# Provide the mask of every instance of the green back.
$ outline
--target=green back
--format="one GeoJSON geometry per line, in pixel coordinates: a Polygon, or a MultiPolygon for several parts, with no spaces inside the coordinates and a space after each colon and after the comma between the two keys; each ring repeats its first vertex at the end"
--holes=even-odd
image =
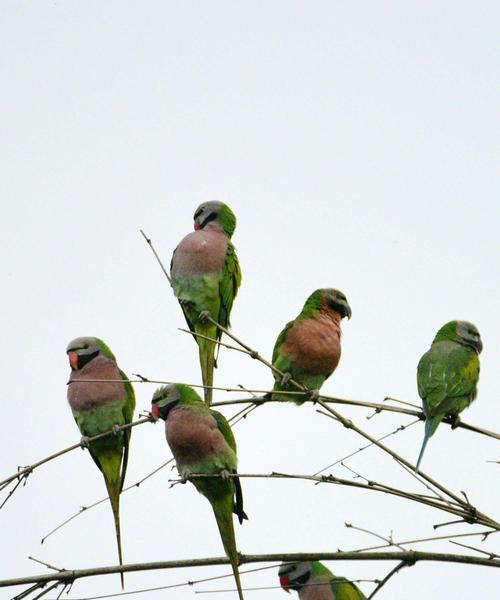
{"type": "Polygon", "coordinates": [[[477,384],[479,376],[479,358],[474,349],[456,342],[445,339],[434,341],[429,351],[424,354],[419,362],[417,370],[417,382],[419,394],[422,398],[424,411],[427,417],[431,417],[441,414],[457,414],[473,401],[477,393],[477,384]]]}

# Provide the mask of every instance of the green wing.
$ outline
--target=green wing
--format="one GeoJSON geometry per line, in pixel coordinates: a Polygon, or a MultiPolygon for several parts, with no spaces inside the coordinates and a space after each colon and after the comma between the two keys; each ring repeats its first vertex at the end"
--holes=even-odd
{"type": "MultiPolygon", "coordinates": [[[[131,383],[125,382],[124,384],[126,392],[126,398],[123,407],[123,415],[126,423],[131,423],[133,420],[133,416],[135,409],[136,402],[135,397],[135,393],[131,383]]],[[[131,433],[131,427],[123,432],[124,434],[124,450],[121,474],[121,483],[120,492],[123,488],[127,468],[131,433]]],[[[129,379],[120,369],[120,375],[122,379],[129,379]]]]}
{"type": "MultiPolygon", "coordinates": [[[[221,305],[220,306],[218,322],[225,327],[230,327],[230,315],[234,299],[236,297],[238,289],[241,283],[241,272],[237,256],[233,245],[228,241],[225,261],[219,287],[221,305]]],[[[218,328],[217,333],[217,339],[220,339],[222,333],[218,328]]]]}
{"type": "Polygon", "coordinates": [[[457,414],[471,403],[477,392],[476,388],[479,375],[479,360],[477,354],[473,349],[451,342],[441,342],[433,345],[429,351],[422,356],[417,369],[417,382],[419,394],[423,400],[424,411],[427,417],[432,417],[438,414],[457,414]]]}
{"type": "Polygon", "coordinates": [[[342,577],[335,577],[331,582],[332,591],[334,592],[335,600],[365,600],[365,595],[360,591],[356,585],[350,582],[346,579],[342,577]]]}
{"type": "MultiPolygon", "coordinates": [[[[210,412],[215,419],[219,430],[227,443],[233,451],[235,456],[237,451],[236,440],[229,424],[225,417],[217,411],[211,410],[210,412]]],[[[233,511],[238,517],[240,524],[242,523],[244,519],[249,519],[243,509],[243,498],[240,479],[236,477],[232,479],[234,487],[234,502],[233,511]]],[[[237,473],[236,464],[234,464],[231,468],[232,473],[237,473]]]]}
{"type": "Polygon", "coordinates": [[[217,422],[217,426],[219,430],[222,434],[225,440],[234,452],[236,455],[237,447],[235,437],[229,424],[225,417],[220,413],[214,410],[210,410],[211,415],[214,417],[217,422]]]}
{"type": "Polygon", "coordinates": [[[278,336],[273,350],[272,361],[273,365],[277,361],[280,355],[281,348],[286,339],[289,329],[294,325],[295,321],[289,321],[285,326],[278,336]]]}

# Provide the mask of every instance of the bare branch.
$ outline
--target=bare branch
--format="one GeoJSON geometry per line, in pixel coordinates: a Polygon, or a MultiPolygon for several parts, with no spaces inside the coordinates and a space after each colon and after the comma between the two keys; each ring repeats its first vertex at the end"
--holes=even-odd
{"type": "Polygon", "coordinates": [[[141,228],[140,232],[151,249],[160,266],[170,285],[171,285],[171,279],[169,274],[165,268],[154,247],[150,238],[149,239],[141,228]]]}
{"type": "Polygon", "coordinates": [[[367,600],[371,600],[378,592],[389,580],[392,577],[396,574],[403,568],[409,566],[411,566],[415,563],[412,561],[407,561],[403,560],[387,574],[368,597],[367,600]]]}
{"type": "MultiPolygon", "coordinates": [[[[415,563],[421,561],[443,562],[495,567],[500,568],[500,560],[496,559],[492,560],[476,556],[412,551],[378,552],[364,553],[346,552],[286,553],[279,553],[255,555],[239,554],[239,564],[245,564],[267,562],[299,562],[311,560],[344,561],[369,561],[373,560],[388,561],[404,561],[408,563],[415,563]]],[[[67,582],[72,582],[77,579],[102,575],[154,570],[204,566],[226,565],[230,564],[227,557],[216,557],[214,558],[207,558],[127,564],[85,569],[69,570],[58,573],[43,574],[31,576],[0,580],[0,587],[6,587],[31,584],[35,583],[40,584],[55,581],[62,583],[67,582]]]]}

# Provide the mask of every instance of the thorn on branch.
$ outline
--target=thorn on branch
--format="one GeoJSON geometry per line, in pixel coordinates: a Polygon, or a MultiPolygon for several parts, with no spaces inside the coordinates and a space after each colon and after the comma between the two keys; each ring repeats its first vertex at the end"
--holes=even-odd
{"type": "Polygon", "coordinates": [[[142,383],[143,382],[146,383],[150,381],[147,377],[145,377],[138,373],[132,373],[132,375],[140,379],[142,383]]]}

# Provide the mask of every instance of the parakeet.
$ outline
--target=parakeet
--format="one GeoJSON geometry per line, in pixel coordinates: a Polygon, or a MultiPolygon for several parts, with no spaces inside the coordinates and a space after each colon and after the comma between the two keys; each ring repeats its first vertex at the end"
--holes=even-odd
{"type": "Polygon", "coordinates": [[[354,583],[349,582],[346,578],[333,575],[331,571],[318,561],[304,561],[306,562],[284,563],[279,567],[279,577],[281,587],[287,592],[294,590],[298,592],[298,596],[300,600],[365,600],[365,596],[354,583]]]}
{"type": "MultiPolygon", "coordinates": [[[[107,382],[85,382],[85,380],[124,380],[128,379],[117,365],[115,357],[107,345],[100,339],[93,337],[79,337],[68,344],[67,353],[72,371],[69,380],[67,396],[74,417],[83,437],[91,437],[109,431],[116,426],[121,426],[132,422],[135,405],[135,395],[131,384],[113,381],[107,382]]],[[[119,560],[122,565],[122,555],[119,510],[119,499],[126,474],[131,428],[92,442],[87,446],[95,463],[103,474],[114,517],[119,560]]],[[[121,573],[122,588],[124,581],[121,573]]]]}
{"type": "Polygon", "coordinates": [[[459,413],[471,404],[477,394],[477,385],[480,371],[479,354],[482,350],[482,342],[477,328],[472,324],[466,321],[450,321],[440,328],[432,343],[431,347],[420,359],[417,369],[417,378],[418,392],[423,402],[423,410],[426,417],[424,439],[416,466],[418,470],[428,439],[433,435],[443,418],[448,415],[458,418],[459,413]]]}
{"type": "MultiPolygon", "coordinates": [[[[236,216],[226,204],[216,201],[212,201],[199,205],[194,215],[194,231],[183,238],[173,253],[171,264],[171,282],[174,292],[180,303],[190,330],[216,340],[220,340],[221,331],[202,317],[207,313],[220,324],[226,327],[230,327],[230,315],[234,299],[241,282],[241,273],[235,250],[230,240],[236,226],[236,216]]],[[[203,384],[207,386],[213,386],[213,370],[216,365],[216,343],[199,336],[194,336],[198,345],[203,384]]],[[[206,404],[210,405],[212,400],[212,389],[206,387],[204,395],[206,404]]]]}
{"type": "MultiPolygon", "coordinates": [[[[324,382],[336,369],[341,356],[341,319],[345,317],[351,318],[351,309],[344,294],[337,289],[318,289],[308,297],[301,312],[296,319],[288,323],[279,335],[274,347],[272,361],[273,365],[284,373],[284,378],[274,373],[275,383],[273,391],[298,391],[295,387],[288,384],[290,378],[305,385],[310,390],[317,393],[324,382]]],[[[273,393],[271,398],[279,400],[291,400],[301,405],[305,400],[303,396],[280,394],[273,393]]]]}
{"type": "MultiPolygon", "coordinates": [[[[222,414],[208,408],[197,393],[191,387],[181,384],[174,384],[157,389],[152,398],[152,413],[154,417],[166,420],[165,427],[166,438],[175,459],[178,471],[184,480],[191,474],[235,474],[237,470],[236,442],[230,426],[222,414]]],[[[234,531],[232,512],[236,514],[240,523],[247,517],[243,509],[243,501],[240,480],[236,477],[196,478],[192,482],[200,493],[208,499],[212,506],[225,551],[231,563],[240,599],[243,599],[238,568],[238,557],[234,531]]]]}

